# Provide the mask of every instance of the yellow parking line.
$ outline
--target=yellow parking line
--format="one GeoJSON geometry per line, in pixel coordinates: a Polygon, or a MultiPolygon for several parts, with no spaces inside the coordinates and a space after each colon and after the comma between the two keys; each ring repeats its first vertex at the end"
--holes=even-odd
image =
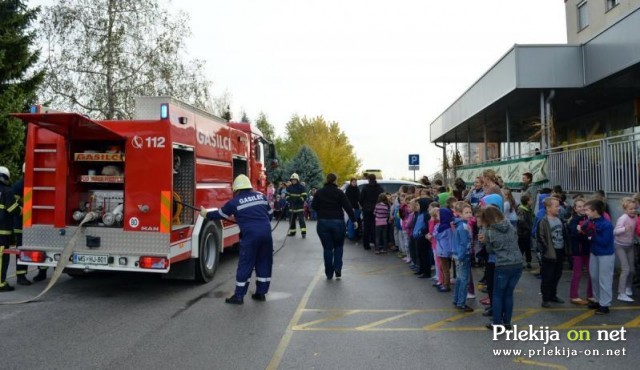
{"type": "Polygon", "coordinates": [[[340,313],[332,315],[328,317],[321,319],[316,320],[299,325],[295,325],[292,330],[298,330],[306,328],[320,323],[334,321],[346,316],[361,312],[359,311],[361,310],[350,310],[348,311],[344,311],[340,313]]]}
{"type": "Polygon", "coordinates": [[[639,316],[634,319],[628,322],[623,325],[625,328],[630,327],[636,327],[640,326],[640,316],[639,316]]]}
{"type": "Polygon", "coordinates": [[[559,329],[564,329],[573,328],[575,324],[579,323],[587,319],[595,314],[595,310],[588,310],[588,311],[561,324],[556,326],[555,327],[559,329]]]}
{"type": "Polygon", "coordinates": [[[534,315],[542,311],[539,309],[530,309],[519,315],[512,317],[511,322],[513,323],[523,319],[534,315]]]}
{"type": "Polygon", "coordinates": [[[522,357],[516,357],[512,362],[543,367],[551,368],[561,370],[567,370],[567,367],[561,365],[536,361],[526,359],[522,357]]]}
{"type": "Polygon", "coordinates": [[[408,316],[418,313],[419,312],[414,310],[414,311],[405,312],[405,313],[397,315],[384,319],[365,325],[364,326],[356,327],[355,330],[368,330],[380,325],[408,316]]]}
{"type": "Polygon", "coordinates": [[[432,330],[437,329],[443,326],[456,321],[465,317],[470,317],[469,313],[462,313],[460,314],[440,321],[423,327],[424,330],[432,330]]]}
{"type": "Polygon", "coordinates": [[[308,302],[311,294],[323,274],[324,266],[322,263],[314,278],[308,287],[303,296],[283,335],[279,344],[274,353],[270,362],[265,369],[270,370],[274,370],[278,368],[285,352],[291,340],[293,334],[292,330],[302,316],[304,308],[308,302]]]}

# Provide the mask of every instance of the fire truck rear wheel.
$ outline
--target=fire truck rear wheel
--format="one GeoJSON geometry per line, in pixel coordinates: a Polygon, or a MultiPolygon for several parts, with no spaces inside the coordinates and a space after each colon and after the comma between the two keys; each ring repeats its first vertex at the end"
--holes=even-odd
{"type": "Polygon", "coordinates": [[[218,236],[215,228],[213,224],[208,222],[204,225],[200,235],[199,248],[199,257],[196,266],[196,281],[204,283],[211,281],[215,274],[218,265],[220,254],[219,256],[218,236]]]}

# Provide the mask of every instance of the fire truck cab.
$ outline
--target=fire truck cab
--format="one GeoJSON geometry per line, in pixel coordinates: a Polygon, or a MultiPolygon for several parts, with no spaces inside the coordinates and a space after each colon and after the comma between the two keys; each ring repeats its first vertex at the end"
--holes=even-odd
{"type": "Polygon", "coordinates": [[[82,234],[74,242],[72,255],[65,270],[72,275],[94,270],[150,272],[163,273],[175,278],[191,278],[203,282],[211,281],[215,273],[221,252],[239,241],[238,226],[228,221],[216,222],[204,219],[192,207],[219,208],[232,197],[232,182],[237,175],[246,174],[256,190],[266,192],[266,167],[276,164],[274,146],[266,140],[257,128],[247,123],[228,123],[220,118],[170,97],[143,97],[137,99],[135,120],[93,120],[77,113],[39,112],[12,115],[28,123],[27,134],[23,221],[23,245],[20,249],[20,262],[27,265],[56,266],[61,255],[82,220],[91,220],[78,231],[82,234]]]}

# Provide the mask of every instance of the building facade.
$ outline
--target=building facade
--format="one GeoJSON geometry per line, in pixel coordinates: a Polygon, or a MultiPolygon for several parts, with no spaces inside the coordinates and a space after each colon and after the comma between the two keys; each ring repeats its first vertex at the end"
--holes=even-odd
{"type": "Polygon", "coordinates": [[[510,187],[519,187],[522,172],[533,172],[535,182],[559,184],[569,191],[586,192],[602,189],[607,193],[627,194],[639,191],[640,117],[640,0],[565,0],[568,44],[558,45],[515,45],[448,108],[430,124],[430,140],[441,146],[446,154],[458,153],[463,163],[454,171],[468,183],[486,167],[495,168],[510,187]]]}

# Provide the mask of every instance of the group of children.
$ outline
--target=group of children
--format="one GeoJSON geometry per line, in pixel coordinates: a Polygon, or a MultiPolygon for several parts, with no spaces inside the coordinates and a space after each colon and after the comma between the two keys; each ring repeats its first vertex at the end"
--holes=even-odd
{"type": "Polygon", "coordinates": [[[597,314],[607,314],[612,301],[615,258],[619,258],[621,271],[617,289],[619,301],[633,302],[632,281],[635,270],[634,237],[640,237],[640,225],[637,221],[638,199],[626,198],[622,201],[623,214],[614,227],[606,210],[606,205],[597,193],[592,200],[575,195],[572,207],[568,206],[560,191],[543,190],[538,197],[540,204],[538,213],[534,214],[533,199],[527,194],[523,194],[518,205],[509,191],[485,195],[472,206],[470,201],[461,201],[451,196],[446,197],[443,205],[432,197],[429,189],[401,189],[396,195],[381,194],[375,209],[376,227],[376,254],[386,254],[388,243],[397,245],[397,256],[403,259],[419,278],[431,278],[431,266],[435,265],[434,287],[440,292],[451,292],[455,281],[452,301],[461,312],[473,312],[465,300],[475,296],[471,267],[477,260],[482,260],[485,266],[485,275],[481,281],[489,295],[480,301],[487,306],[483,315],[493,318],[489,325],[509,325],[513,308],[513,292],[524,268],[532,269],[532,256],[536,255],[540,268],[542,307],[551,307],[551,303],[564,303],[556,292],[566,259],[573,268],[569,296],[572,304],[587,305],[597,314]],[[588,273],[586,300],[579,297],[579,286],[585,269],[588,273]]]}

